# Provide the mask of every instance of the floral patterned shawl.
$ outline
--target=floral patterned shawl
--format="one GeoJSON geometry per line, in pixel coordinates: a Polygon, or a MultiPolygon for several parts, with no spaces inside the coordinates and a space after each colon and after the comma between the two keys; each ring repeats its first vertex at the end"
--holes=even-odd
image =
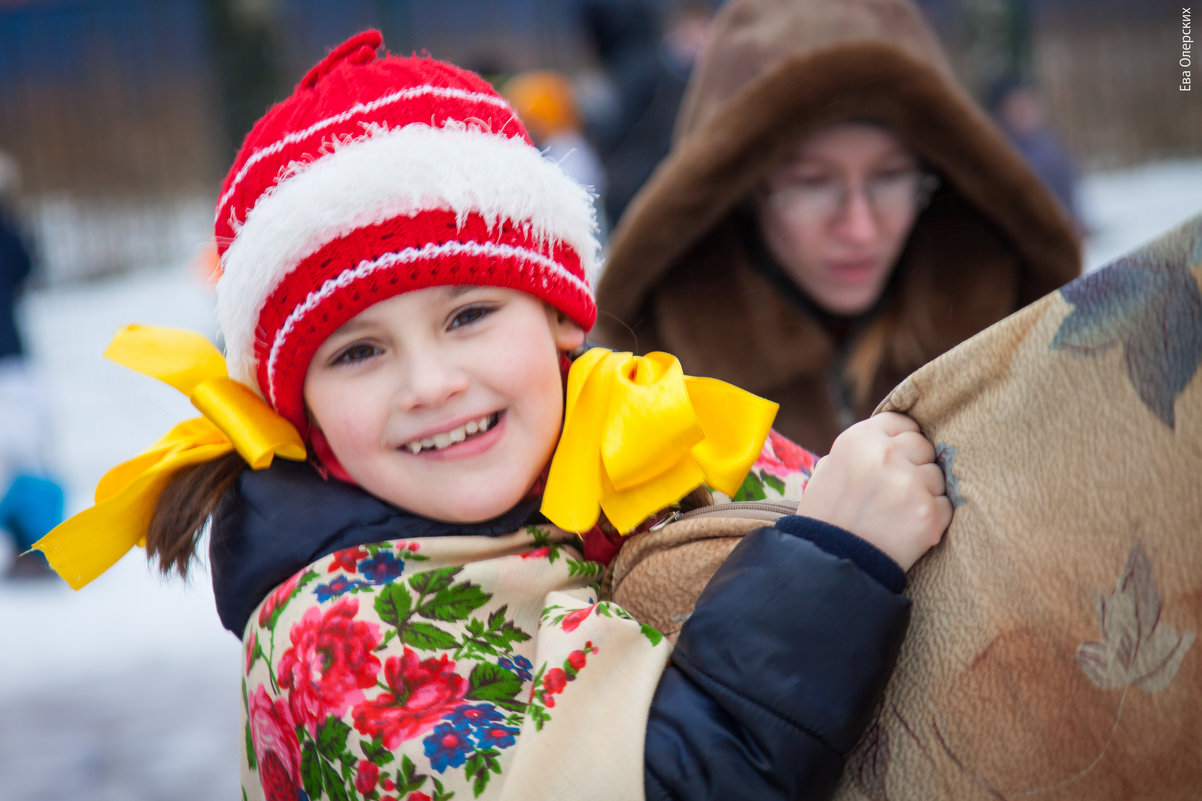
{"type": "Polygon", "coordinates": [[[244,711],[246,738],[242,769],[244,798],[270,801],[362,798],[379,799],[517,798],[634,799],[643,798],[643,745],[649,704],[670,649],[657,632],[636,622],[617,606],[597,601],[594,587],[602,566],[582,559],[571,543],[576,537],[543,525],[498,537],[463,536],[389,541],[346,548],[306,566],[274,590],[253,612],[244,632],[244,711]]]}

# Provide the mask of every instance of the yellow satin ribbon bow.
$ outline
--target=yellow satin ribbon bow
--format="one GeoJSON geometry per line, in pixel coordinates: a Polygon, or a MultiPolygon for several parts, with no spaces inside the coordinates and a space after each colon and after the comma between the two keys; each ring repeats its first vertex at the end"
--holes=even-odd
{"type": "Polygon", "coordinates": [[[576,360],[569,371],[563,432],[551,464],[541,510],[550,522],[568,531],[582,532],[594,527],[600,510],[621,533],[629,533],[649,516],[673,504],[704,483],[733,496],[759,455],[779,405],[719,380],[685,376],[678,360],[669,354],[655,351],[642,357],[595,347],[576,360]]]}
{"type": "Polygon", "coordinates": [[[159,496],[174,473],[184,467],[209,461],[235,450],[256,470],[269,466],[275,455],[298,461],[306,458],[306,447],[293,426],[244,385],[229,378],[223,356],[204,336],[183,330],[129,325],[117,334],[103,355],[117,363],[166,382],[188,396],[204,416],[180,423],[144,453],[111,469],[100,481],[95,491],[95,505],[62,523],[33,545],[73,589],[80,589],[118,561],[133,545],[144,545],[144,536],[159,496]]]}

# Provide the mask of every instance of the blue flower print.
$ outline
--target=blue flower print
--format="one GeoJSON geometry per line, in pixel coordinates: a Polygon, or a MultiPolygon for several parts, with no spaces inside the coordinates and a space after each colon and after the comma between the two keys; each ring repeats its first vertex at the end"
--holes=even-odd
{"type": "Polygon", "coordinates": [[[359,571],[370,581],[378,584],[390,582],[401,576],[404,571],[405,563],[399,559],[391,552],[382,550],[374,556],[359,563],[359,571]]]}
{"type": "Polygon", "coordinates": [[[491,704],[484,703],[468,706],[462,706],[456,709],[447,720],[453,726],[460,728],[472,727],[477,729],[503,720],[503,715],[491,704]]]}
{"type": "Polygon", "coordinates": [[[498,660],[498,666],[506,670],[515,673],[522,681],[529,681],[532,677],[532,664],[528,659],[519,655],[512,658],[503,657],[498,660]]]}
{"type": "Polygon", "coordinates": [[[492,748],[503,749],[514,745],[518,729],[499,724],[478,727],[475,732],[477,739],[477,744],[482,748],[492,748]]]}
{"type": "Polygon", "coordinates": [[[328,583],[319,585],[314,588],[314,592],[319,603],[323,603],[327,601],[359,588],[370,586],[369,584],[357,580],[352,581],[343,576],[339,576],[328,583]]]}
{"type": "Polygon", "coordinates": [[[423,740],[426,755],[429,759],[432,768],[442,773],[448,768],[461,767],[465,762],[466,756],[474,749],[464,729],[445,722],[436,726],[430,735],[423,740]]]}

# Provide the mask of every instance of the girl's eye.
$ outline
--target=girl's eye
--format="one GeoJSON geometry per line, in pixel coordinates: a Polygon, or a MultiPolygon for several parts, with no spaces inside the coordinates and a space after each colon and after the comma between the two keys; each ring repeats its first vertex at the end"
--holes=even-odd
{"type": "Polygon", "coordinates": [[[339,351],[330,364],[339,365],[347,365],[356,364],[366,360],[379,353],[380,349],[373,345],[359,342],[361,343],[355,343],[339,351]]]}
{"type": "Polygon", "coordinates": [[[449,329],[453,329],[474,324],[493,312],[495,308],[491,306],[473,305],[455,311],[451,317],[448,326],[449,329]]]}

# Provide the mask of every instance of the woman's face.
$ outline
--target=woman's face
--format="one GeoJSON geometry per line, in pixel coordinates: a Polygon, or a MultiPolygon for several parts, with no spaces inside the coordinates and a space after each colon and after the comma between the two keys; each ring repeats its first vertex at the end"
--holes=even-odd
{"type": "Polygon", "coordinates": [[[934,179],[921,171],[915,155],[890,132],[870,124],[846,123],[825,128],[809,137],[777,164],[754,194],[760,232],[772,255],[794,283],[822,308],[835,315],[854,316],[871,308],[881,295],[934,179]]]}

